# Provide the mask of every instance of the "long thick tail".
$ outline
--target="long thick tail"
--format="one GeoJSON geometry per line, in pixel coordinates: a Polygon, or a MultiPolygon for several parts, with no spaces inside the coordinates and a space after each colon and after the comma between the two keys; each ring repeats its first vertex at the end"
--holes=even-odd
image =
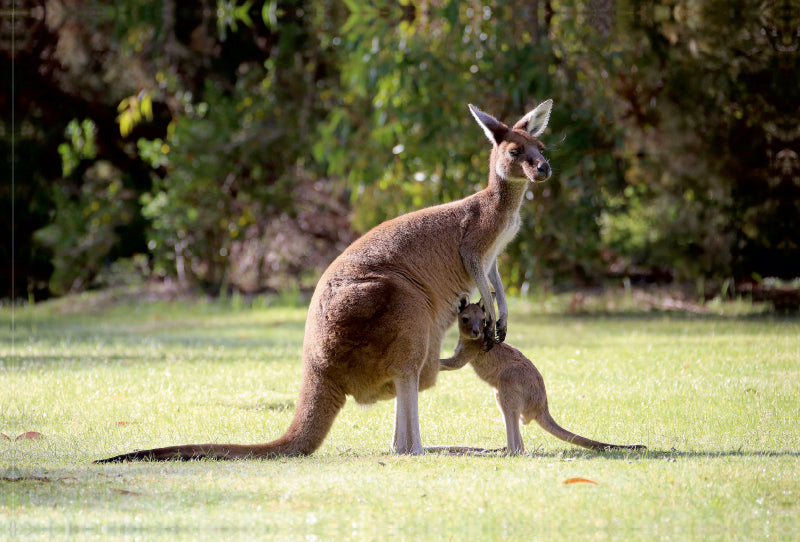
{"type": "Polygon", "coordinates": [[[546,409],[536,420],[542,428],[558,438],[564,441],[590,449],[607,451],[612,450],[644,450],[647,448],[642,445],[619,445],[600,442],[575,434],[561,427],[552,417],[546,409]]]}
{"type": "Polygon", "coordinates": [[[148,461],[193,460],[207,458],[222,460],[263,458],[270,459],[281,457],[309,455],[319,448],[329,431],[335,418],[345,403],[345,394],[338,386],[318,375],[310,376],[306,375],[301,386],[300,395],[293,420],[284,435],[269,443],[250,445],[222,444],[192,444],[135,451],[96,461],[94,463],[105,463],[135,461],[148,461]]]}

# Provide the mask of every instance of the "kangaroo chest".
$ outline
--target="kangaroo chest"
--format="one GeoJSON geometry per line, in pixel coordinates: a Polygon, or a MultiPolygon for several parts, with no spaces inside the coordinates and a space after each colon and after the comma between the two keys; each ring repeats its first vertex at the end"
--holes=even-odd
{"type": "Polygon", "coordinates": [[[487,252],[483,267],[488,271],[499,254],[517,234],[520,228],[521,220],[519,210],[509,216],[504,226],[497,236],[487,252]]]}

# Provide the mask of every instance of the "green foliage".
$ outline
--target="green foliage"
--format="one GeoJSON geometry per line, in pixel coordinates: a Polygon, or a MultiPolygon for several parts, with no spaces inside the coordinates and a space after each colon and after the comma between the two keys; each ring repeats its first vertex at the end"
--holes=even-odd
{"type": "Polygon", "coordinates": [[[152,98],[147,91],[142,91],[137,95],[124,98],[117,107],[119,113],[117,119],[119,125],[121,137],[126,138],[136,126],[144,120],[150,121],[153,119],[152,102],[152,98]]]}
{"type": "Polygon", "coordinates": [[[303,149],[296,130],[303,128],[291,120],[288,103],[275,102],[273,86],[283,78],[272,71],[250,65],[243,66],[233,92],[225,92],[220,84],[208,83],[203,92],[204,102],[185,103],[183,115],[171,125],[167,139],[138,140],[139,155],[155,168],[163,168],[165,175],[154,179],[152,191],[142,195],[143,215],[151,221],[149,248],[156,257],[156,271],[161,274],[177,272],[179,278],[200,284],[211,291],[217,291],[225,280],[232,243],[243,239],[247,230],[260,227],[257,217],[291,208],[290,189],[294,167],[303,149]]]}
{"type": "Polygon", "coordinates": [[[58,146],[58,151],[61,157],[62,163],[62,170],[64,177],[69,177],[79,164],[81,160],[93,160],[96,156],[97,152],[95,138],[95,123],[90,119],[85,119],[80,123],[74,118],[67,126],[65,132],[68,142],[62,143],[58,146]]]}
{"type": "Polygon", "coordinates": [[[134,192],[124,188],[122,173],[106,161],[98,161],[85,171],[81,188],[71,190],[65,185],[55,186],[51,195],[55,206],[50,223],[36,232],[34,240],[52,251],[54,270],[49,283],[50,290],[57,295],[83,290],[91,285],[94,278],[103,268],[107,259],[119,241],[118,228],[129,223],[137,213],[134,192]]]}
{"type": "Polygon", "coordinates": [[[217,0],[217,26],[220,37],[224,42],[227,36],[227,30],[230,29],[234,33],[238,31],[238,24],[241,23],[249,27],[253,27],[253,22],[250,17],[249,12],[253,5],[252,0],[247,0],[240,6],[236,0],[231,1],[221,0],[217,0]]]}
{"type": "Polygon", "coordinates": [[[252,175],[245,167],[251,163],[246,157],[251,148],[246,137],[239,140],[243,119],[241,113],[241,97],[224,97],[212,84],[206,87],[206,96],[215,106],[210,110],[205,102],[194,104],[174,125],[167,140],[138,140],[139,154],[154,167],[164,167],[168,172],[166,176],[154,179],[153,190],[142,195],[143,215],[151,221],[149,248],[156,256],[156,270],[160,275],[176,269],[182,281],[189,277],[211,288],[219,287],[224,272],[229,240],[237,237],[241,230],[253,222],[253,214],[248,205],[254,195],[240,190],[243,179],[252,175]]]}
{"type": "MultiPolygon", "coordinates": [[[[34,212],[54,219],[33,241],[53,251],[61,291],[82,273],[67,255],[92,229],[75,218],[92,198],[83,174],[95,162],[106,161],[125,173],[124,185],[146,219],[134,226],[147,238],[154,271],[215,292],[229,285],[240,246],[262,244],[248,254],[261,266],[270,247],[269,220],[296,221],[309,207],[297,198],[304,186],[347,187],[353,227],[359,232],[400,213],[466,196],[485,185],[489,145],[465,108],[471,102],[510,124],[546,97],[556,102],[544,143],[555,174],[547,183],[533,187],[523,209],[523,227],[500,261],[511,292],[534,286],[580,285],[602,280],[611,266],[622,275],[634,269],[659,268],[682,280],[773,275],[790,279],[800,267],[800,186],[796,151],[800,122],[796,108],[800,79],[791,14],[775,5],[747,4],[733,10],[720,0],[688,7],[678,1],[652,4],[557,1],[519,5],[448,0],[347,2],[218,0],[211,11],[167,3],[157,8],[126,0],[111,6],[92,6],[93,27],[75,25],[76,16],[55,31],[56,64],[69,71],[52,78],[77,107],[55,130],[57,143],[42,147],[61,156],[61,174],[44,179],[58,188],[34,212]]],[[[113,260],[120,223],[93,237],[113,260]]],[[[290,272],[306,281],[320,270],[294,267],[290,272]]],[[[25,127],[32,139],[53,137],[25,127]]],[[[309,237],[319,241],[323,227],[317,228],[309,237]]],[[[329,220],[328,230],[343,227],[329,220]]]]}
{"type": "MultiPolygon", "coordinates": [[[[620,143],[626,163],[626,182],[636,190],[620,193],[603,212],[604,242],[634,264],[650,264],[673,269],[678,277],[746,277],[757,271],[792,277],[800,265],[800,247],[794,234],[800,227],[800,169],[776,157],[793,155],[800,134],[794,81],[800,76],[796,55],[771,41],[790,39],[775,6],[764,8],[745,3],[734,11],[726,2],[707,2],[699,10],[673,11],[654,8],[635,11],[620,45],[622,65],[615,72],[614,97],[619,117],[626,123],[620,143]],[[647,217],[647,236],[636,234],[644,228],[638,217],[647,217]],[[786,83],[776,84],[777,77],[785,78],[786,83]]],[[[597,78],[598,63],[586,63],[591,78],[597,78]]],[[[597,52],[589,52],[586,59],[597,59],[597,52]]]]}
{"type": "MultiPolygon", "coordinates": [[[[226,286],[232,264],[230,257],[236,247],[264,236],[267,220],[278,214],[294,212],[293,189],[299,178],[312,172],[314,164],[308,156],[309,140],[314,134],[314,119],[320,116],[323,104],[315,103],[316,92],[331,93],[325,89],[330,83],[315,79],[314,73],[326,64],[325,53],[316,47],[306,21],[295,20],[273,5],[264,11],[265,21],[277,32],[274,46],[264,63],[244,62],[239,64],[232,84],[219,79],[209,80],[195,95],[183,89],[181,81],[170,77],[168,72],[158,72],[160,93],[180,97],[182,107],[168,128],[166,138],[138,139],[138,155],[160,173],[154,177],[152,189],[141,196],[143,214],[150,222],[149,247],[155,258],[154,270],[159,274],[176,274],[182,282],[200,285],[208,291],[215,292],[226,286]]],[[[220,4],[219,27],[236,31],[236,19],[252,27],[248,12],[253,3],[248,2],[240,6],[234,3],[220,4]]],[[[326,13],[319,11],[313,20],[323,21],[326,13]]]]}

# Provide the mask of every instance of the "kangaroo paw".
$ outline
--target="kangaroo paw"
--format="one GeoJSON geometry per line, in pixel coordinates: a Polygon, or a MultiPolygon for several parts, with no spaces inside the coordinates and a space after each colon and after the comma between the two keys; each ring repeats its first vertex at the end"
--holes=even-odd
{"type": "Polygon", "coordinates": [[[495,343],[495,333],[496,335],[495,323],[492,321],[488,321],[484,329],[483,346],[483,351],[487,352],[492,349],[495,343]]]}
{"type": "Polygon", "coordinates": [[[498,344],[504,342],[506,337],[507,331],[507,322],[502,319],[498,319],[496,329],[496,335],[494,341],[498,344]]]}

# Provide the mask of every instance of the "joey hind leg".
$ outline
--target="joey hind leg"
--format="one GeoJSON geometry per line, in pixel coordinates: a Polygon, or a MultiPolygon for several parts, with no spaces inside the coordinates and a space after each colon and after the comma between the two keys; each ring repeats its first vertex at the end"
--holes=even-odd
{"type": "Polygon", "coordinates": [[[505,425],[506,429],[508,453],[514,455],[522,454],[525,450],[521,434],[519,423],[519,417],[518,413],[503,411],[505,425]]]}
{"type": "Polygon", "coordinates": [[[520,414],[519,410],[510,405],[507,397],[503,397],[498,389],[496,395],[497,404],[502,413],[507,436],[507,449],[509,454],[514,455],[522,454],[525,450],[520,429],[520,414]]]}

